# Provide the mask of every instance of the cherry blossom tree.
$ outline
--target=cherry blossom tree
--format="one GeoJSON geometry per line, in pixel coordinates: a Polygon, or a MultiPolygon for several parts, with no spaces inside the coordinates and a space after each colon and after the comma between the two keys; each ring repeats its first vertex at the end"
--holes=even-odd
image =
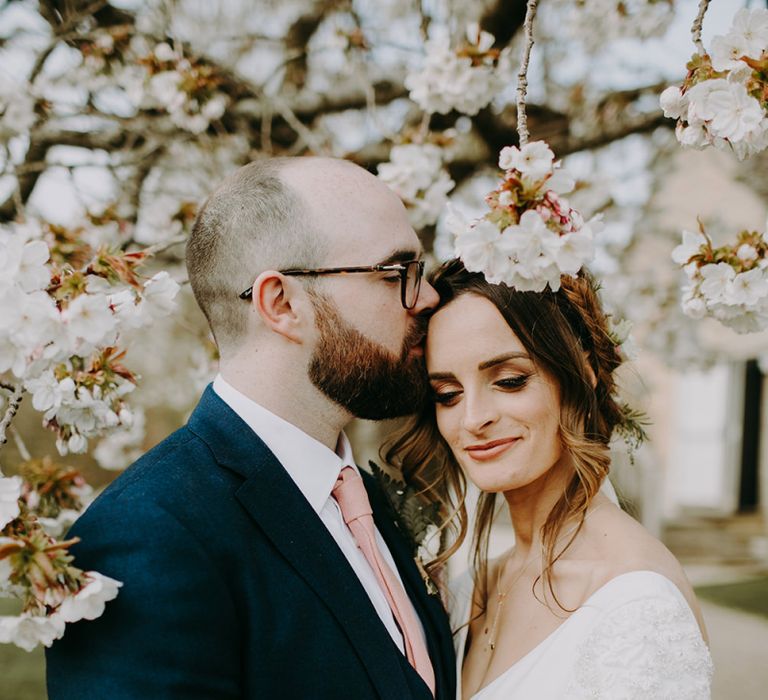
{"type": "MultiPolygon", "coordinates": [[[[199,318],[191,320],[181,245],[210,186],[243,162],[268,156],[318,154],[348,158],[373,171],[401,197],[427,249],[437,258],[460,254],[471,268],[526,289],[556,288],[561,273],[572,274],[594,256],[593,269],[603,278],[607,305],[645,328],[647,344],[687,363],[686,334],[694,319],[708,314],[741,331],[762,328],[768,309],[763,232],[742,232],[736,244],[716,246],[705,231],[686,235],[673,257],[688,273],[682,304],[678,279],[662,288],[627,267],[654,181],[678,146],[725,149],[735,157],[759,160],[768,146],[768,10],[756,3],[738,2],[706,51],[700,35],[709,3],[690,0],[384,0],[272,0],[207,3],[196,0],[0,0],[0,466],[0,594],[20,600],[20,614],[0,618],[0,640],[29,649],[62,636],[66,623],[98,616],[119,592],[120,582],[78,568],[63,534],[93,495],[80,473],[66,463],[68,454],[87,453],[104,469],[122,470],[145,444],[146,412],[160,406],[185,411],[214,372],[216,353],[199,318]],[[690,64],[650,66],[636,59],[638,47],[663,46],[680,23],[694,28],[690,64]],[[57,456],[35,452],[38,441],[15,422],[22,400],[38,414],[38,429],[55,433],[57,456]],[[9,438],[20,459],[7,461],[9,438]]],[[[672,244],[656,264],[673,270],[672,244]]]]}

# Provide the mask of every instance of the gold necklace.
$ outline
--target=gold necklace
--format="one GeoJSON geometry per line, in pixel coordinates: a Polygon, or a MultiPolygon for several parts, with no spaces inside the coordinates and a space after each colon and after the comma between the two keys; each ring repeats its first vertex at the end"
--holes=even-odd
{"type": "MultiPolygon", "coordinates": [[[[501,591],[501,578],[503,571],[506,567],[515,551],[515,547],[513,546],[497,570],[496,595],[496,608],[490,629],[485,631],[489,636],[485,649],[491,652],[495,651],[497,640],[498,625],[501,615],[501,611],[506,598],[520,579],[530,565],[535,561],[541,558],[542,552],[531,558],[523,565],[505,591],[501,591]]],[[[557,538],[555,545],[561,540],[565,538],[572,533],[581,525],[586,521],[587,517],[604,505],[604,503],[602,503],[586,513],[581,523],[574,526],[557,538]]]]}

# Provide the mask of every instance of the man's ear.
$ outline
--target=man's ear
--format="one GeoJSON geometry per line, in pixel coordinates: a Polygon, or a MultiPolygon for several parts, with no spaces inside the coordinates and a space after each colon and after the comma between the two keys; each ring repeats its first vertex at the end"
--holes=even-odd
{"type": "Polygon", "coordinates": [[[297,284],[291,284],[288,278],[276,271],[264,271],[256,279],[253,286],[252,304],[265,325],[273,331],[293,342],[301,343],[304,339],[303,326],[303,320],[301,312],[303,305],[297,293],[300,289],[297,284]]]}

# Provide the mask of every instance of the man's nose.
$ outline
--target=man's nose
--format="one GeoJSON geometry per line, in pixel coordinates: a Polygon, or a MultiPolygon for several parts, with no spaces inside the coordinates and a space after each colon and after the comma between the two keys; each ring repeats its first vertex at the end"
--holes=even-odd
{"type": "Polygon", "coordinates": [[[421,284],[416,304],[409,312],[413,315],[419,315],[427,311],[433,310],[439,304],[439,295],[431,284],[425,278],[421,284]]]}

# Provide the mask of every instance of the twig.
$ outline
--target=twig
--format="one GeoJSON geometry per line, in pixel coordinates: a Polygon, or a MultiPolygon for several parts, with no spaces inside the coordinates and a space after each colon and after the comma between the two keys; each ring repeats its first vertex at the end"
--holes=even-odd
{"type": "Polygon", "coordinates": [[[271,103],[265,102],[263,106],[261,123],[260,128],[260,132],[261,150],[270,155],[273,153],[272,134],[272,118],[273,116],[271,103]]]}
{"type": "Polygon", "coordinates": [[[5,414],[0,422],[0,446],[4,445],[7,441],[6,432],[18,410],[22,400],[22,396],[24,391],[22,385],[10,385],[2,384],[2,388],[10,390],[11,394],[8,400],[8,406],[6,407],[5,414]]]}
{"type": "Polygon", "coordinates": [[[304,125],[289,106],[279,96],[275,95],[269,98],[277,111],[287,123],[298,135],[305,145],[311,149],[315,155],[320,155],[324,153],[326,149],[312,131],[304,125]]]}
{"type": "Polygon", "coordinates": [[[151,255],[156,255],[163,252],[172,247],[186,241],[188,237],[185,235],[180,235],[167,241],[161,242],[146,248],[141,252],[151,255]]]}
{"type": "Polygon", "coordinates": [[[698,51],[698,53],[702,55],[706,53],[704,46],[701,40],[701,35],[704,18],[711,0],[700,0],[699,4],[698,13],[691,28],[692,39],[698,51]]]}
{"type": "Polygon", "coordinates": [[[526,102],[527,85],[528,87],[527,75],[531,51],[534,43],[533,34],[533,24],[539,0],[527,0],[526,13],[524,24],[524,37],[525,41],[521,58],[521,63],[518,75],[517,98],[517,129],[519,136],[519,147],[526,146],[529,135],[527,125],[526,102]]]}
{"type": "Polygon", "coordinates": [[[31,461],[31,454],[25,444],[19,432],[15,427],[11,427],[10,431],[22,460],[27,461],[31,461]]]}

